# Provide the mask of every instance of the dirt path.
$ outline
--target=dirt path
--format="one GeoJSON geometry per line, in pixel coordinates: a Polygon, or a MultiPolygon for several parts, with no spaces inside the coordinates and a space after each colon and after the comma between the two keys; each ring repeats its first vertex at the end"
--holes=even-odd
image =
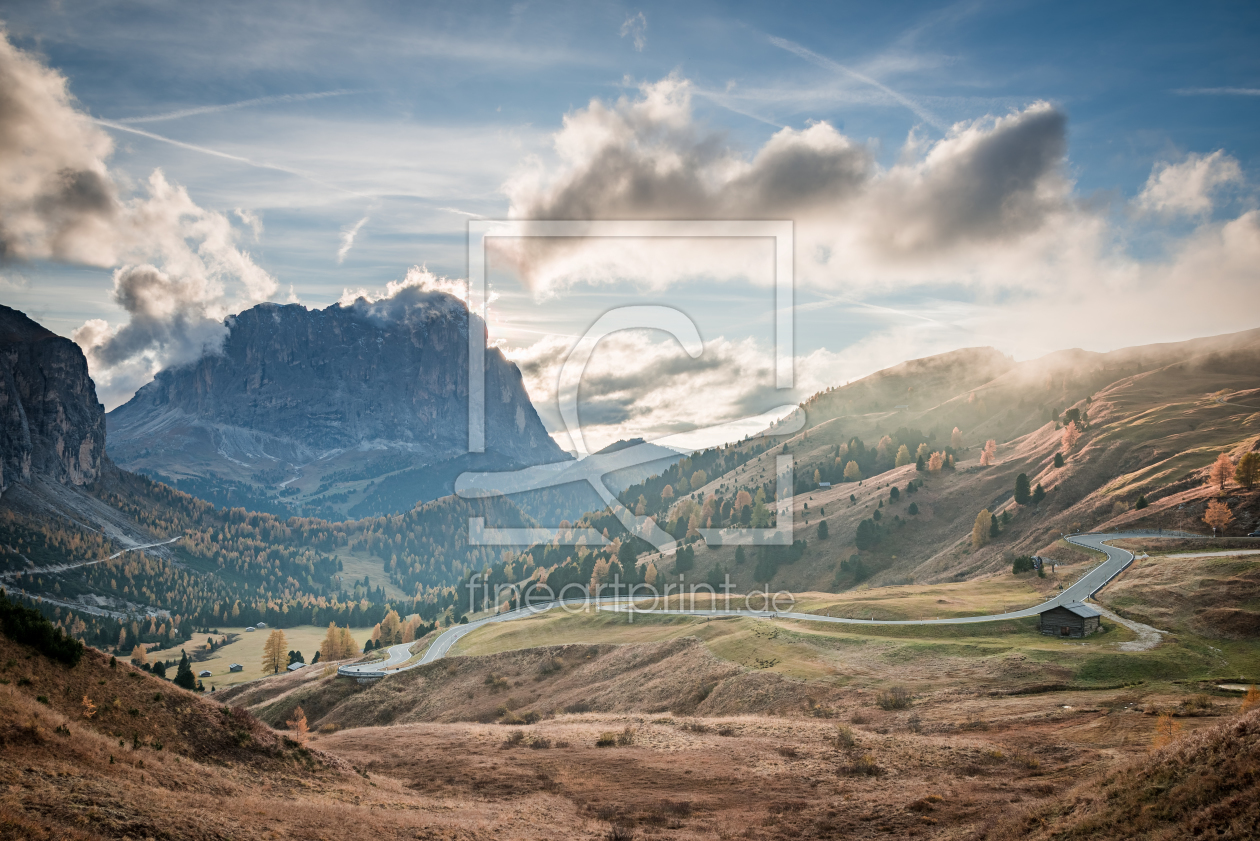
{"type": "Polygon", "coordinates": [[[1094,603],[1093,606],[1100,610],[1102,614],[1121,626],[1128,628],[1138,634],[1138,639],[1117,644],[1119,650],[1129,652],[1139,652],[1151,650],[1161,642],[1162,636],[1166,633],[1148,625],[1124,618],[1107,609],[1100,604],[1094,603]]]}

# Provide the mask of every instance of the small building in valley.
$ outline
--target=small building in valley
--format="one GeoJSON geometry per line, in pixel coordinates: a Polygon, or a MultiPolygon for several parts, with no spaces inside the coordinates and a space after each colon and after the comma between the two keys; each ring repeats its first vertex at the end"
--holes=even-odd
{"type": "Polygon", "coordinates": [[[202,670],[198,673],[198,677],[204,678],[212,676],[212,672],[208,670],[202,670]]]}
{"type": "Polygon", "coordinates": [[[292,672],[306,667],[306,663],[297,662],[290,664],[287,668],[288,671],[292,672]]]}
{"type": "Polygon", "coordinates": [[[243,665],[234,663],[229,665],[229,672],[243,672],[243,665]]]}
{"type": "Polygon", "coordinates": [[[1063,637],[1082,637],[1100,630],[1101,611],[1092,606],[1077,602],[1070,602],[1047,609],[1040,613],[1040,630],[1042,634],[1063,637]]]}

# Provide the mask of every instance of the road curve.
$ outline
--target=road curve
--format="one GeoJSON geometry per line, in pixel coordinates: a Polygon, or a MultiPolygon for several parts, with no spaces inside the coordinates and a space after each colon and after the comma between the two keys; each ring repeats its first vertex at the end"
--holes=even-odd
{"type": "MultiPolygon", "coordinates": [[[[711,616],[745,616],[859,625],[952,625],[999,621],[1034,616],[1057,605],[1083,601],[1098,592],[1132,563],[1134,556],[1131,552],[1109,545],[1104,541],[1134,537],[1175,536],[1165,532],[1126,532],[1067,536],[1066,541],[1105,553],[1106,559],[1052,599],[1033,607],[1001,614],[929,620],[864,620],[785,611],[654,609],[631,608],[623,598],[596,603],[597,610],[649,614],[711,616]]],[[[449,628],[436,638],[419,662],[386,672],[393,664],[404,662],[411,657],[408,644],[390,647],[388,661],[340,667],[339,674],[362,677],[381,677],[442,659],[459,639],[486,624],[510,621],[540,614],[560,606],[560,602],[549,602],[515,610],[449,628]]]]}

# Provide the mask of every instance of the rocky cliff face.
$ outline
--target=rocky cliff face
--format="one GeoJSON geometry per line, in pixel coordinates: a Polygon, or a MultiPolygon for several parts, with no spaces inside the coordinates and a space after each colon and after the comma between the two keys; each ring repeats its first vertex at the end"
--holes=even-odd
{"type": "MultiPolygon", "coordinates": [[[[121,466],[174,479],[217,479],[247,483],[266,493],[282,489],[285,503],[328,502],[328,489],[341,485],[343,495],[365,490],[354,485],[404,468],[419,469],[458,457],[467,451],[468,384],[467,380],[468,314],[461,301],[441,293],[409,289],[387,300],[310,310],[300,305],[262,304],[234,317],[222,351],[190,365],[164,371],[129,402],[108,414],[110,456],[121,466]],[[315,479],[336,472],[332,481],[315,479]]],[[[521,464],[557,461],[566,457],[546,432],[525,391],[518,369],[492,348],[486,352],[486,450],[505,462],[521,464]]]]}
{"type": "Polygon", "coordinates": [[[0,305],[0,491],[17,481],[25,483],[38,476],[65,484],[84,485],[98,477],[105,448],[105,415],[90,378],[85,357],[76,344],[45,329],[19,311],[0,305]]]}

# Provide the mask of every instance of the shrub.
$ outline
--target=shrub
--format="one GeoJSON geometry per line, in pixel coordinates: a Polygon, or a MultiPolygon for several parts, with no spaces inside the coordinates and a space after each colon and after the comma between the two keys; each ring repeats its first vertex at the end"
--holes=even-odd
{"type": "Polygon", "coordinates": [[[923,732],[923,729],[921,720],[917,713],[910,715],[907,721],[908,729],[912,732],[918,734],[923,732]]]}
{"type": "Polygon", "coordinates": [[[500,748],[507,749],[519,746],[523,744],[525,739],[525,734],[523,730],[518,729],[511,731],[503,743],[500,748]]]}
{"type": "Polygon", "coordinates": [[[1012,573],[1017,575],[1032,571],[1034,567],[1032,558],[1029,556],[1020,556],[1015,558],[1012,564],[1012,573]]]}
{"type": "Polygon", "coordinates": [[[842,725],[838,725],[835,732],[832,737],[831,741],[834,747],[838,749],[847,750],[851,749],[855,746],[856,742],[850,727],[842,725]]]}
{"type": "Polygon", "coordinates": [[[788,745],[778,746],[776,751],[779,755],[789,759],[795,758],[798,756],[798,752],[794,746],[788,745]]]}
{"type": "Polygon", "coordinates": [[[595,744],[596,747],[611,747],[617,745],[618,734],[611,731],[607,731],[600,734],[595,744]]]}
{"type": "Polygon", "coordinates": [[[877,764],[871,754],[864,754],[853,762],[841,767],[840,773],[850,776],[879,776],[884,773],[884,769],[877,764]]]}
{"type": "Polygon", "coordinates": [[[912,696],[907,688],[899,686],[895,686],[877,696],[876,703],[883,710],[900,710],[909,708],[912,703],[912,696]]]}
{"type": "Polygon", "coordinates": [[[629,746],[634,744],[636,732],[633,728],[627,725],[621,733],[616,736],[616,744],[619,746],[629,746]]]}

